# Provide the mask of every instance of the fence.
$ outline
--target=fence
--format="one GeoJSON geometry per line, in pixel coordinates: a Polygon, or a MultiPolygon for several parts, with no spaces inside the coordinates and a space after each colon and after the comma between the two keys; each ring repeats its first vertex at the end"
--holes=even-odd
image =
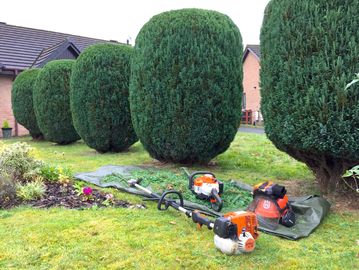
{"type": "Polygon", "coordinates": [[[241,123],[243,124],[247,124],[252,125],[253,123],[253,114],[252,110],[243,110],[242,112],[242,116],[241,123]]]}

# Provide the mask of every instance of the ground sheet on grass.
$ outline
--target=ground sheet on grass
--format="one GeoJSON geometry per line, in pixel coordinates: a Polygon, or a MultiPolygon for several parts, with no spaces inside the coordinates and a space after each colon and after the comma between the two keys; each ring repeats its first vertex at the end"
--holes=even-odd
{"type": "MultiPolygon", "coordinates": [[[[175,173],[170,171],[138,166],[113,166],[109,165],[100,168],[94,172],[88,172],[76,174],[76,178],[101,187],[113,187],[125,192],[131,193],[137,195],[148,197],[145,193],[129,186],[126,182],[132,178],[136,179],[141,178],[142,180],[141,185],[146,187],[159,194],[167,190],[176,190],[182,193],[185,201],[184,204],[188,209],[198,209],[209,215],[218,216],[229,211],[245,210],[252,200],[251,192],[251,186],[237,181],[225,181],[218,179],[224,182],[224,190],[221,197],[224,205],[221,213],[215,211],[210,208],[210,203],[204,200],[197,199],[195,195],[188,189],[188,179],[185,173],[175,173]]],[[[259,229],[265,232],[289,239],[294,240],[307,236],[317,228],[329,211],[330,205],[323,197],[314,196],[289,198],[296,216],[296,225],[290,228],[279,225],[275,228],[264,223],[259,223],[259,229]]]]}
{"type": "MultiPolygon", "coordinates": [[[[96,172],[80,173],[75,175],[76,178],[96,185],[102,187],[113,187],[126,192],[147,197],[145,193],[129,186],[126,182],[132,178],[137,179],[141,178],[142,180],[141,185],[150,189],[150,190],[159,194],[167,190],[176,190],[181,192],[185,200],[184,205],[190,208],[199,209],[215,216],[218,216],[222,214],[215,211],[210,208],[210,202],[203,200],[197,199],[195,195],[188,189],[188,179],[184,172],[177,174],[173,172],[151,168],[147,168],[135,166],[110,166],[101,167],[96,172]]],[[[224,184],[224,191],[221,197],[224,205],[221,212],[223,213],[236,210],[242,210],[246,209],[252,199],[250,191],[252,186],[231,181],[224,184]]]]}

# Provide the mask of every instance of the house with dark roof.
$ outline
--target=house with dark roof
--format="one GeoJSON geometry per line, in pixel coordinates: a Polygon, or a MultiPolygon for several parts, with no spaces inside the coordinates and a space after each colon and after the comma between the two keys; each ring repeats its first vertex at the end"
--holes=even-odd
{"type": "Polygon", "coordinates": [[[248,122],[251,123],[258,123],[262,121],[262,116],[260,112],[260,55],[260,45],[247,45],[244,51],[243,60],[243,91],[242,110],[249,112],[250,118],[248,122]]]}
{"type": "Polygon", "coordinates": [[[13,135],[23,135],[28,133],[26,129],[17,123],[13,115],[11,104],[11,93],[12,83],[18,74],[22,71],[31,67],[41,67],[50,61],[60,59],[76,59],[85,48],[96,43],[119,43],[115,41],[109,41],[98,39],[50,31],[10,25],[0,22],[0,126],[5,119],[9,121],[10,125],[13,129],[13,135]]]}

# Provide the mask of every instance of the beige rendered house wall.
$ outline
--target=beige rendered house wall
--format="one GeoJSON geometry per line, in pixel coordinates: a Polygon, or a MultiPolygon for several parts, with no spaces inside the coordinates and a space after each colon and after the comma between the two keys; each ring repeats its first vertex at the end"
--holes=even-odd
{"type": "MultiPolygon", "coordinates": [[[[16,130],[16,124],[12,109],[11,100],[11,91],[13,80],[14,79],[10,76],[0,76],[0,128],[2,125],[4,120],[8,120],[9,124],[13,128],[12,133],[14,137],[16,130]]],[[[23,135],[28,134],[28,131],[22,126],[18,124],[17,126],[18,134],[19,136],[23,135]]],[[[2,132],[0,132],[0,137],[2,137],[2,132]]]]}
{"type": "Polygon", "coordinates": [[[262,120],[259,112],[260,110],[260,89],[259,85],[260,79],[259,75],[260,69],[260,63],[258,58],[251,52],[249,52],[244,61],[243,66],[243,85],[244,91],[246,98],[246,105],[245,110],[252,110],[254,115],[253,121],[262,120]]]}

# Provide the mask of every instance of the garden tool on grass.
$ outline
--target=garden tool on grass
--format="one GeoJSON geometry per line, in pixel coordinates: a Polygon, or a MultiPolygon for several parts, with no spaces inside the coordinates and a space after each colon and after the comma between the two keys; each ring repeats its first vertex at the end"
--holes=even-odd
{"type": "Polygon", "coordinates": [[[220,212],[223,206],[223,202],[220,196],[223,192],[223,183],[216,179],[215,175],[213,173],[205,171],[199,171],[189,174],[187,170],[183,168],[188,177],[189,181],[189,188],[192,192],[199,199],[206,200],[210,201],[212,209],[218,212],[220,212]]]}
{"type": "Polygon", "coordinates": [[[270,181],[266,181],[268,182],[261,183],[254,186],[253,191],[253,200],[249,206],[247,210],[255,213],[260,223],[266,224],[269,227],[275,229],[279,223],[287,227],[291,227],[295,225],[295,215],[288,200],[285,187],[274,183],[270,181]]]}
{"type": "Polygon", "coordinates": [[[255,247],[255,241],[259,235],[258,236],[257,227],[258,227],[256,215],[254,213],[243,211],[239,211],[227,213],[222,216],[219,216],[213,221],[204,216],[197,210],[186,209],[183,203],[183,197],[181,193],[175,190],[169,190],[160,195],[154,193],[150,190],[140,185],[141,180],[132,179],[127,182],[131,187],[135,187],[144,192],[151,198],[158,201],[157,208],[162,211],[167,210],[170,206],[183,213],[201,228],[204,224],[209,230],[213,229],[214,235],[214,242],[217,249],[228,255],[239,255],[237,254],[252,252],[255,247]],[[178,203],[167,195],[171,194],[178,197],[178,203]]]}

